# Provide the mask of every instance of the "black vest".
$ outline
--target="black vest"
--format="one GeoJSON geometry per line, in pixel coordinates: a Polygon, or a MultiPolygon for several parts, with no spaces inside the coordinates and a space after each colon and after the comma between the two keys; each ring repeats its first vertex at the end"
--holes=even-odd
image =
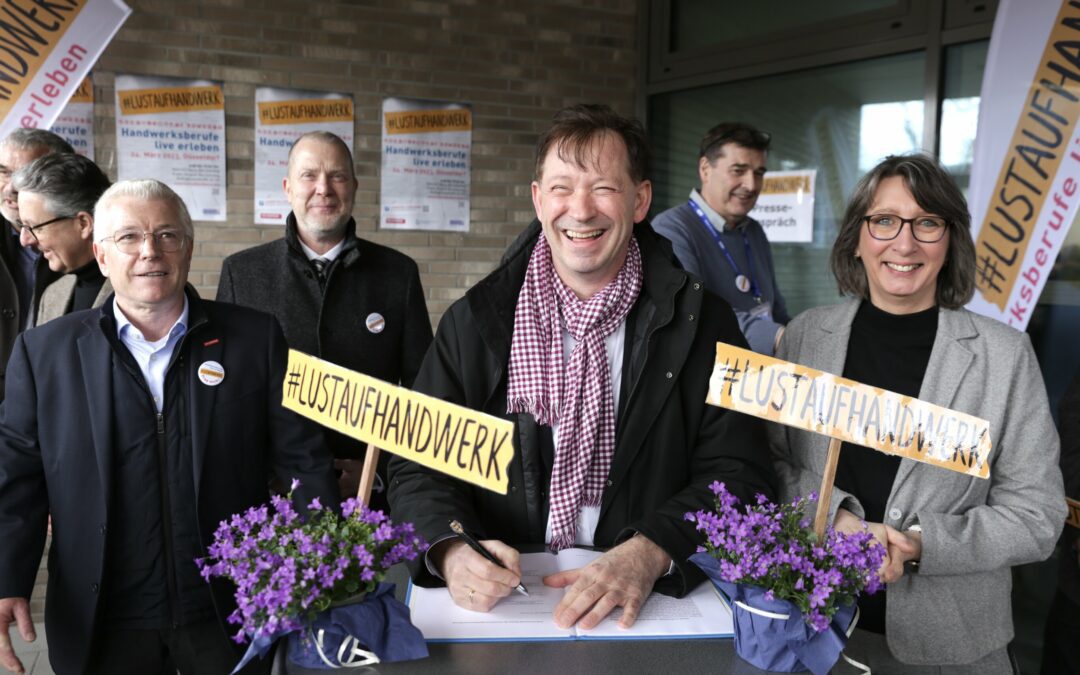
{"type": "Polygon", "coordinates": [[[156,629],[210,619],[215,616],[209,587],[199,575],[193,559],[205,555],[198,526],[190,431],[186,412],[190,369],[185,353],[186,337],[175,347],[165,380],[163,411],[157,414],[150,391],[134,358],[118,338],[110,310],[101,324],[113,347],[112,370],[115,433],[113,491],[107,544],[102,617],[107,628],[156,629]]]}

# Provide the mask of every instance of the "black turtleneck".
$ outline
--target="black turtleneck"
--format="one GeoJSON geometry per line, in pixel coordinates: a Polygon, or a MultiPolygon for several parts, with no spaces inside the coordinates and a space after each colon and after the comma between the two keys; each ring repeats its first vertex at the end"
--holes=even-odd
{"type": "Polygon", "coordinates": [[[72,299],[72,305],[70,309],[72,312],[91,308],[105,280],[95,259],[90,261],[91,262],[71,273],[76,275],[76,283],[72,299]]]}
{"type": "MultiPolygon", "coordinates": [[[[936,335],[939,309],[935,307],[914,314],[896,315],[884,311],[865,301],[860,306],[853,321],[843,377],[907,396],[918,397],[936,335]]],[[[865,519],[869,522],[883,522],[886,506],[900,461],[899,457],[888,455],[862,446],[844,443],[837,470],[835,485],[856,497],[865,510],[865,519]]],[[[877,633],[885,633],[886,594],[884,589],[873,596],[859,596],[860,613],[859,627],[877,633]]]]}

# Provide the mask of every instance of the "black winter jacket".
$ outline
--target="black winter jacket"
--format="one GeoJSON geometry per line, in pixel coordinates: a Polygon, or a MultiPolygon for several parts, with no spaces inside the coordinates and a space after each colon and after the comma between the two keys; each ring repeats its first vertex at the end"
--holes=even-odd
{"type": "MultiPolygon", "coordinates": [[[[596,547],[611,547],[640,532],[664,549],[676,564],[680,573],[660,578],[656,590],[683,596],[705,577],[687,560],[702,539],[684,518],[685,512],[712,508],[711,482],[720,480],[745,501],[760,492],[773,497],[775,482],[762,421],[705,404],[717,340],[747,346],[729,304],[705,290],[702,282],[677,266],[669,244],[644,221],[633,228],[643,257],[644,288],[627,319],[625,358],[616,427],[616,447],[594,540],[596,547]]],[[[408,460],[394,456],[389,464],[391,506],[395,519],[412,521],[431,543],[450,536],[448,521],[454,517],[481,536],[517,546],[543,545],[548,514],[548,493],[553,455],[550,428],[538,426],[531,414],[506,414],[506,376],[516,304],[531,251],[541,231],[535,220],[507,254],[500,266],[453,304],[444,316],[414,384],[416,390],[515,422],[515,454],[509,468],[509,492],[504,496],[431,471],[408,460]]],[[[413,567],[415,581],[428,586],[439,583],[422,563],[413,567]]]]}
{"type": "MultiPolygon", "coordinates": [[[[254,308],[274,315],[282,326],[288,346],[344,367],[390,382],[410,386],[433,336],[417,265],[411,258],[393,249],[356,237],[354,220],[348,221],[342,252],[329,267],[325,290],[321,290],[314,269],[301,248],[294,214],[288,214],[284,238],[230,255],[223,263],[216,300],[254,308]]],[[[367,446],[336,431],[325,428],[326,441],[335,458],[363,458],[367,446]]],[[[385,473],[387,452],[379,460],[378,478],[369,506],[386,510],[385,473]]]]}

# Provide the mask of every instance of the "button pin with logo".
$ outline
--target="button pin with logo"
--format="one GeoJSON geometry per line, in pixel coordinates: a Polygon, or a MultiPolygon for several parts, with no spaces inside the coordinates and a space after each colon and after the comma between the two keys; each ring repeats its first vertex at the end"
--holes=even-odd
{"type": "Polygon", "coordinates": [[[373,312],[366,317],[366,326],[369,331],[374,334],[379,334],[385,329],[385,320],[383,316],[377,312],[373,312]]]}
{"type": "Polygon", "coordinates": [[[221,364],[215,361],[208,360],[199,365],[198,370],[198,377],[201,382],[208,386],[217,386],[223,381],[225,372],[221,364]]]}

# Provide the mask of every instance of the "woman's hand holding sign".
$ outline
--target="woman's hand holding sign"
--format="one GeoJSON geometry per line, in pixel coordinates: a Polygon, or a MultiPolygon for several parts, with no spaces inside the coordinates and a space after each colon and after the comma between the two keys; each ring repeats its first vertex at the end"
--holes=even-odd
{"type": "Polygon", "coordinates": [[[866,522],[846,509],[838,507],[833,527],[838,531],[848,533],[860,532],[868,530],[874,535],[880,545],[887,548],[888,552],[882,562],[878,575],[887,583],[886,575],[892,563],[891,558],[892,550],[888,548],[888,526],[881,523],[866,522]]]}
{"type": "Polygon", "coordinates": [[[918,561],[921,557],[922,548],[921,541],[921,533],[914,531],[901,532],[885,524],[865,522],[846,509],[840,508],[837,512],[834,525],[835,529],[844,532],[857,532],[868,528],[881,545],[887,547],[887,553],[879,570],[879,576],[884,583],[892,583],[900,579],[904,573],[904,563],[911,561],[918,561]]]}
{"type": "Polygon", "coordinates": [[[881,576],[886,583],[891,583],[901,578],[904,572],[904,564],[909,561],[920,561],[922,549],[921,533],[917,531],[910,531],[902,532],[886,525],[888,539],[889,567],[886,573],[881,576]]]}

